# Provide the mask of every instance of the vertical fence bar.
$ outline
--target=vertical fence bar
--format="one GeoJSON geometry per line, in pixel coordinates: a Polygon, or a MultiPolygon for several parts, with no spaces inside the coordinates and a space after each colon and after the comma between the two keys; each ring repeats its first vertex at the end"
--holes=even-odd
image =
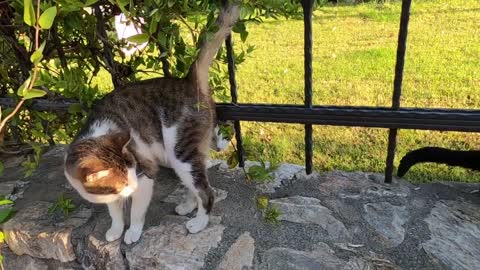
{"type": "MultiPolygon", "coordinates": [[[[237,89],[235,69],[234,55],[233,50],[231,35],[228,35],[225,42],[226,43],[228,70],[230,87],[230,91],[233,104],[237,104],[238,100],[237,89]]],[[[240,167],[244,167],[244,153],[243,142],[240,123],[237,119],[234,122],[235,135],[237,143],[237,150],[239,165],[240,167]]]]}
{"type": "MultiPolygon", "coordinates": [[[[411,0],[403,0],[402,5],[399,34],[398,37],[398,41],[395,70],[394,85],[392,100],[392,109],[400,109],[400,99],[402,87],[404,66],[408,28],[410,13],[411,0]]],[[[385,174],[385,182],[391,183],[394,167],[393,163],[394,163],[397,135],[397,129],[389,129],[388,145],[385,174]]]]}
{"type": "MultiPolygon", "coordinates": [[[[312,20],[313,4],[313,0],[303,0],[302,4],[304,19],[304,87],[304,103],[306,108],[312,108],[312,20]]],[[[306,173],[311,175],[312,171],[313,145],[312,124],[305,124],[305,159],[306,173]]]]}

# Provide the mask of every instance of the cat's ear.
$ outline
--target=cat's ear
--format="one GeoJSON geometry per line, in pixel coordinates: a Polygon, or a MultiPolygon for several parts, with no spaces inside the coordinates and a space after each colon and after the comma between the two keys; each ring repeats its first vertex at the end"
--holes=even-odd
{"type": "Polygon", "coordinates": [[[113,134],[110,136],[113,143],[116,147],[118,149],[122,149],[122,153],[123,152],[131,141],[132,140],[131,136],[129,132],[119,132],[114,134],[113,134]]]}
{"type": "Polygon", "coordinates": [[[136,163],[135,160],[134,155],[130,151],[128,147],[129,145],[132,141],[133,140],[129,132],[120,132],[118,133],[112,134],[111,137],[116,148],[117,149],[121,149],[121,152],[125,162],[128,167],[132,167],[136,163]]]}

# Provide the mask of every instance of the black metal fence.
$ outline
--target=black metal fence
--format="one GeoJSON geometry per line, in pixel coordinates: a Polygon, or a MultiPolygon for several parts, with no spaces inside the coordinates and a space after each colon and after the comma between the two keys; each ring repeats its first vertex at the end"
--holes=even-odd
{"type": "MultiPolygon", "coordinates": [[[[228,104],[217,104],[217,115],[222,120],[233,120],[234,124],[238,156],[240,166],[244,167],[244,152],[240,121],[295,123],[304,124],[305,130],[305,158],[306,170],[309,175],[312,171],[313,147],[313,136],[312,125],[322,125],[385,128],[389,129],[385,177],[385,182],[391,182],[393,173],[397,134],[398,128],[411,129],[476,132],[480,132],[480,110],[442,109],[408,108],[401,108],[400,103],[408,27],[410,12],[411,0],[402,0],[402,6],[398,39],[392,101],[392,107],[342,106],[313,106],[312,100],[312,16],[314,0],[302,0],[304,19],[304,105],[254,104],[238,104],[238,98],[235,74],[235,67],[231,37],[227,38],[226,43],[229,77],[231,92],[232,102],[228,104]]],[[[66,111],[72,103],[68,101],[52,101],[39,99],[31,102],[30,109],[43,111],[44,110],[66,111]]],[[[6,98],[0,98],[0,104],[7,107],[15,106],[15,100],[6,98]]]]}
{"type": "Polygon", "coordinates": [[[435,109],[413,108],[401,108],[400,103],[409,19],[410,13],[411,0],[403,0],[401,14],[396,59],[395,74],[393,86],[392,104],[391,108],[383,107],[324,106],[313,106],[312,101],[312,24],[313,0],[302,0],[304,20],[304,105],[252,104],[238,104],[233,52],[231,37],[227,38],[226,42],[229,74],[231,88],[232,104],[217,104],[218,117],[223,120],[234,120],[234,125],[237,143],[239,166],[244,167],[244,154],[240,121],[275,122],[305,124],[305,162],[307,174],[312,173],[313,146],[312,125],[316,124],[323,125],[389,128],[387,156],[385,174],[385,182],[391,183],[393,174],[397,134],[398,128],[413,129],[476,132],[480,131],[480,110],[435,109]]]}

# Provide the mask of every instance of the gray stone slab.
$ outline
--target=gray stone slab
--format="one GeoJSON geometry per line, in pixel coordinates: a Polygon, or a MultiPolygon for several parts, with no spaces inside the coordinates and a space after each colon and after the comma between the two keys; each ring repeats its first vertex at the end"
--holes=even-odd
{"type": "Polygon", "coordinates": [[[72,233],[73,229],[83,225],[90,217],[92,213],[91,209],[83,207],[79,209],[66,219],[58,221],[54,221],[52,216],[48,214],[48,209],[52,203],[42,202],[35,202],[20,211],[11,219],[2,225],[2,229],[5,234],[5,240],[9,247],[15,254],[20,255],[27,254],[33,257],[39,258],[54,259],[64,262],[72,261],[76,258],[71,241],[72,233]]]}
{"type": "Polygon", "coordinates": [[[235,242],[229,249],[225,254],[223,259],[217,268],[217,270],[239,270],[250,269],[253,265],[253,260],[255,248],[254,244],[255,240],[251,236],[249,232],[245,232],[237,238],[235,242]]]}
{"type": "Polygon", "coordinates": [[[395,247],[402,243],[405,237],[405,229],[403,225],[408,221],[409,213],[405,206],[395,206],[387,202],[381,202],[377,203],[368,203],[364,205],[364,210],[365,214],[364,217],[368,224],[374,228],[376,232],[384,238],[383,244],[387,247],[395,247]]]}
{"type": "Polygon", "coordinates": [[[321,204],[320,200],[314,198],[298,196],[294,196],[292,197],[287,197],[270,201],[273,206],[277,207],[280,212],[279,220],[284,220],[297,223],[312,224],[320,225],[327,233],[331,239],[349,239],[350,235],[347,229],[343,223],[332,215],[332,211],[321,204]]]}
{"type": "Polygon", "coordinates": [[[177,270],[181,269],[190,270],[200,269],[203,267],[205,258],[207,254],[211,249],[216,247],[221,240],[225,227],[219,224],[220,218],[211,217],[210,224],[202,231],[196,234],[189,234],[185,227],[185,222],[189,219],[182,217],[171,216],[166,218],[161,225],[149,228],[144,232],[140,241],[134,246],[126,252],[126,256],[130,270],[149,270],[160,269],[177,270]]]}
{"type": "Polygon", "coordinates": [[[478,206],[473,205],[465,202],[455,201],[438,201],[425,220],[431,233],[431,239],[423,243],[422,246],[427,253],[443,262],[449,269],[468,269],[470,270],[479,269],[480,265],[480,214],[478,206]]]}
{"type": "Polygon", "coordinates": [[[261,270],[336,270],[341,269],[347,263],[330,252],[323,250],[318,250],[314,252],[308,252],[295,250],[287,248],[278,248],[280,247],[267,250],[262,256],[262,262],[259,268],[261,270]]]}

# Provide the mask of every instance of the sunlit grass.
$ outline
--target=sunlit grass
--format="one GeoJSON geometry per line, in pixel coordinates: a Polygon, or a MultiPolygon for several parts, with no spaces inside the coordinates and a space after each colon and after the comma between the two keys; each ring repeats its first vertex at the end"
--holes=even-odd
{"type": "MultiPolygon", "coordinates": [[[[398,29],[401,5],[398,1],[383,5],[365,4],[354,6],[329,6],[321,8],[315,12],[313,28],[314,40],[313,59],[314,77],[314,103],[318,105],[349,105],[390,106],[392,91],[398,29]]],[[[463,1],[453,0],[437,0],[433,1],[413,1],[409,32],[402,105],[407,107],[480,108],[480,2],[476,0],[463,1]]],[[[250,58],[238,68],[239,101],[243,102],[303,104],[303,22],[299,20],[283,20],[248,26],[250,33],[248,42],[256,47],[250,58]]],[[[381,129],[316,126],[314,130],[314,165],[317,170],[375,171],[382,172],[385,165],[387,142],[387,130],[381,129]]],[[[255,144],[264,145],[254,158],[276,159],[287,162],[303,163],[304,158],[303,129],[301,125],[244,123],[242,126],[250,140],[255,144]]],[[[396,164],[407,151],[429,145],[442,146],[458,149],[480,149],[480,136],[468,133],[401,130],[399,133],[396,164]]],[[[480,181],[480,175],[466,170],[431,164],[415,166],[406,177],[414,181],[444,180],[467,181],[480,181]]]]}

